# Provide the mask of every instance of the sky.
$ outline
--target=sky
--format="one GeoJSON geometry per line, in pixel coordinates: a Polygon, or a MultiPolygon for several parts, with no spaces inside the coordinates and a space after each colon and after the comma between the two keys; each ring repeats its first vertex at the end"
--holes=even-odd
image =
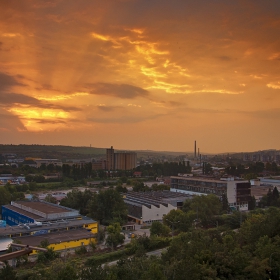
{"type": "Polygon", "coordinates": [[[244,0],[237,1],[227,0],[108,0],[104,1],[96,0],[0,0],[0,144],[36,144],[108,147],[131,150],[192,151],[195,139],[201,153],[215,153],[280,149],[280,0],[244,0]]]}

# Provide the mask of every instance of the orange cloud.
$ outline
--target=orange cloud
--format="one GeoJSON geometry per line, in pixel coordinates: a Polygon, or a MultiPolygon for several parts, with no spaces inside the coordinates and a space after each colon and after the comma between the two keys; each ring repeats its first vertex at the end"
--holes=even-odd
{"type": "Polygon", "coordinates": [[[202,6],[199,2],[180,1],[175,5],[167,0],[160,1],[160,10],[157,1],[48,1],[40,3],[31,1],[7,1],[0,11],[0,126],[2,142],[22,141],[31,142],[57,141],[61,144],[82,145],[90,139],[95,139],[95,146],[117,146],[121,148],[142,148],[186,151],[194,136],[200,141],[202,150],[216,152],[259,149],[279,147],[280,140],[275,133],[279,113],[280,95],[276,94],[279,89],[279,62],[280,28],[276,2],[248,1],[235,3],[235,9],[226,1],[204,1],[202,6]],[[258,128],[265,127],[265,133],[258,128]],[[127,143],[122,139],[131,139],[127,143]]]}

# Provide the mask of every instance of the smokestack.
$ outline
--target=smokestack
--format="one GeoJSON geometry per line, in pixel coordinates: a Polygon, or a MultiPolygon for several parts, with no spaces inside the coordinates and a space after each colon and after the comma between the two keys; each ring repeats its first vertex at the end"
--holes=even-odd
{"type": "Polygon", "coordinates": [[[198,153],[197,155],[199,158],[200,152],[198,147],[198,153]]]}
{"type": "Polygon", "coordinates": [[[194,146],[194,156],[196,159],[196,141],[195,139],[194,146]]]}

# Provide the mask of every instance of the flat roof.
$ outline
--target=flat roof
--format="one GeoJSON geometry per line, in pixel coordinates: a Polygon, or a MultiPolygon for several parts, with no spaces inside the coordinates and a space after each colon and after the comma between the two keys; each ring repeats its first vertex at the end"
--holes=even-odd
{"type": "Polygon", "coordinates": [[[25,224],[30,227],[29,229],[25,227],[24,226],[24,225],[11,226],[7,226],[4,228],[0,228],[0,237],[4,237],[6,236],[13,235],[21,233],[23,234],[25,233],[29,233],[38,231],[43,230],[62,229],[68,227],[83,226],[84,224],[97,223],[96,221],[90,218],[86,217],[82,217],[82,219],[64,219],[54,221],[44,222],[40,225],[37,226],[33,224],[25,224]]]}
{"type": "Polygon", "coordinates": [[[133,205],[140,206],[144,205],[150,207],[150,205],[153,205],[159,207],[161,203],[162,205],[167,206],[167,204],[171,204],[177,201],[185,201],[186,199],[191,197],[191,195],[168,191],[154,191],[150,192],[129,192],[124,195],[124,199],[125,203],[131,204],[133,205]]]}
{"type": "Polygon", "coordinates": [[[95,238],[96,235],[85,229],[74,229],[76,230],[61,231],[53,233],[45,234],[34,236],[15,237],[14,239],[21,241],[22,244],[32,246],[39,246],[41,242],[47,239],[48,240],[50,244],[56,244],[62,242],[68,242],[73,240],[77,240],[85,238],[95,238]]]}
{"type": "Polygon", "coordinates": [[[35,220],[43,219],[42,218],[42,216],[37,215],[22,209],[14,206],[12,205],[2,205],[6,208],[16,212],[23,215],[31,218],[35,220]]]}
{"type": "Polygon", "coordinates": [[[68,212],[75,211],[69,208],[68,209],[54,204],[41,202],[33,201],[15,201],[16,204],[19,204],[33,209],[44,213],[47,214],[59,213],[68,212]]]}

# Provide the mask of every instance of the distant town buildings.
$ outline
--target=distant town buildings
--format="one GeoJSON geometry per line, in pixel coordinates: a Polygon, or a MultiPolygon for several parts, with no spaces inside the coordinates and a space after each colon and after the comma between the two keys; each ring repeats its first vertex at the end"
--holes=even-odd
{"type": "Polygon", "coordinates": [[[106,160],[92,160],[92,170],[105,170],[106,168],[106,160]]]}
{"type": "Polygon", "coordinates": [[[256,161],[263,162],[280,162],[280,151],[272,149],[273,150],[267,150],[255,152],[249,153],[244,153],[243,156],[243,160],[246,161],[251,161],[258,162],[256,161]]]}
{"type": "Polygon", "coordinates": [[[14,176],[11,174],[0,174],[0,185],[8,183],[15,184],[22,184],[26,183],[25,178],[24,176],[14,176]]]}
{"type": "Polygon", "coordinates": [[[137,154],[134,152],[114,152],[113,146],[110,147],[112,148],[107,149],[106,152],[106,169],[109,170],[131,170],[136,167],[137,159],[137,154]]]}
{"type": "Polygon", "coordinates": [[[61,160],[55,159],[35,159],[36,167],[39,168],[43,165],[47,166],[51,164],[53,164],[55,166],[60,166],[60,168],[63,164],[61,160]]]}

